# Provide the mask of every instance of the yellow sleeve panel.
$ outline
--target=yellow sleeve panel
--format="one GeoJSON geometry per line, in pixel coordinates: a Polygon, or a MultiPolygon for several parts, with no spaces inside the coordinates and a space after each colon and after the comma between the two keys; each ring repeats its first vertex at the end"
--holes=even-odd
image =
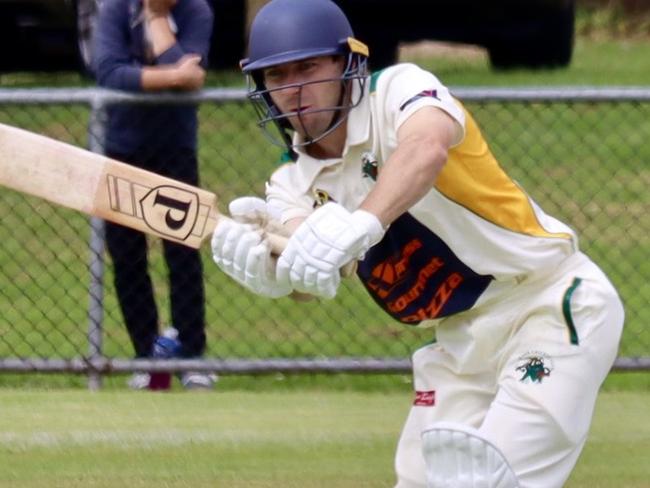
{"type": "Polygon", "coordinates": [[[450,149],[448,159],[434,186],[444,196],[482,218],[502,228],[530,236],[570,239],[573,237],[566,233],[551,233],[544,229],[537,218],[535,211],[528,196],[503,170],[491,152],[478,126],[470,113],[463,108],[466,118],[465,137],[461,143],[450,149]]]}

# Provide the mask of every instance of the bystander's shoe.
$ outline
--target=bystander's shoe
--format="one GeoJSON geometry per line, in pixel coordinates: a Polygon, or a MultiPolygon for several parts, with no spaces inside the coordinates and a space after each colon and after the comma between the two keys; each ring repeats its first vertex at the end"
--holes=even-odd
{"type": "MultiPolygon", "coordinates": [[[[172,377],[172,373],[167,371],[157,371],[155,372],[135,372],[127,382],[129,388],[135,390],[142,390],[146,389],[153,390],[169,390],[171,387],[172,377]]],[[[176,330],[172,328],[168,328],[159,336],[156,339],[153,346],[151,356],[152,358],[167,359],[175,358],[179,356],[181,346],[176,338],[177,334],[176,330]]]]}
{"type": "Polygon", "coordinates": [[[187,371],[180,374],[179,377],[181,383],[184,388],[188,390],[208,390],[213,388],[218,379],[218,375],[202,372],[187,371]]]}
{"type": "MultiPolygon", "coordinates": [[[[208,390],[213,388],[218,379],[218,375],[209,373],[192,371],[178,373],[177,376],[184,388],[188,390],[208,390]]],[[[178,332],[175,328],[171,327],[165,329],[162,336],[170,339],[177,340],[178,332]]]]}
{"type": "Polygon", "coordinates": [[[130,389],[135,390],[141,390],[148,389],[150,384],[151,376],[148,372],[134,372],[131,376],[127,381],[127,385],[130,389]]]}

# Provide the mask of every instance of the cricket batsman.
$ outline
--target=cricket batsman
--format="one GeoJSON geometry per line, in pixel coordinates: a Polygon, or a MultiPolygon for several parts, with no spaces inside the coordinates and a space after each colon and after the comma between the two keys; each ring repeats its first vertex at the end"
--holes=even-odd
{"type": "Polygon", "coordinates": [[[249,97],[257,108],[262,129],[287,150],[287,161],[269,177],[265,200],[245,196],[230,203],[234,222],[218,225],[212,240],[213,257],[219,268],[255,294],[276,298],[300,292],[328,299],[335,297],[341,281],[340,269],[350,261],[358,261],[357,275],[374,301],[392,317],[410,326],[435,327],[437,341],[413,354],[414,400],[396,451],[397,488],[560,488],[569,477],[587,438],[598,390],[615,360],[625,315],[618,293],[598,266],[579,250],[577,236],[571,228],[543,211],[500,167],[470,113],[435,76],[413,64],[398,64],[373,74],[368,73],[368,48],[356,38],[344,13],[331,0],[272,0],[257,13],[250,31],[248,57],[240,64],[249,81],[249,97]],[[279,219],[291,233],[287,247],[276,260],[264,235],[263,224],[269,219],[279,219]]]}

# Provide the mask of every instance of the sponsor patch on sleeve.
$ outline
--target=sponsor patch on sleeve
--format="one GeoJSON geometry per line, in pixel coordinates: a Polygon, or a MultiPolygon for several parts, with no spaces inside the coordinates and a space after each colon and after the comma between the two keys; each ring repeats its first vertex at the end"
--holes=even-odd
{"type": "Polygon", "coordinates": [[[434,98],[440,101],[436,89],[431,89],[427,90],[424,90],[409,99],[400,106],[400,111],[403,111],[407,106],[416,101],[422,98],[434,98]]]}

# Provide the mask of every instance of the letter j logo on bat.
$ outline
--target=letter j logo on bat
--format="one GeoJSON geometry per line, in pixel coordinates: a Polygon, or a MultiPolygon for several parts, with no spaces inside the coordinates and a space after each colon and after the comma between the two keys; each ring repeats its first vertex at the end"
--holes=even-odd
{"type": "Polygon", "coordinates": [[[158,233],[180,240],[185,240],[191,233],[197,221],[199,202],[197,194],[172,186],[166,185],[152,188],[140,201],[143,218],[147,225],[158,233]]]}

